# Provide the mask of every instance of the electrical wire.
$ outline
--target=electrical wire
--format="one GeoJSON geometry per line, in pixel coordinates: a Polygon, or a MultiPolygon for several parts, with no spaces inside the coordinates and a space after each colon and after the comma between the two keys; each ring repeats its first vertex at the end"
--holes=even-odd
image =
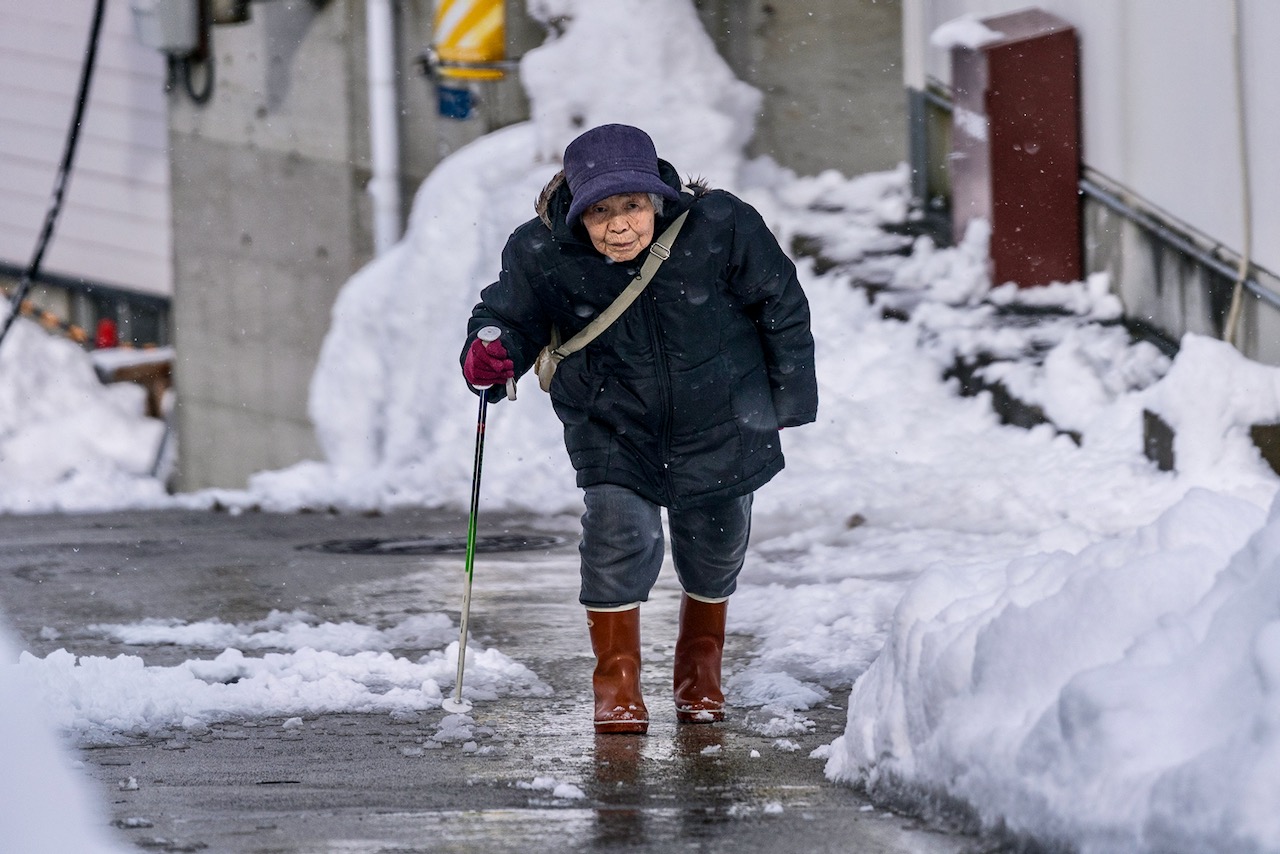
{"type": "Polygon", "coordinates": [[[78,93],[64,148],[63,156],[56,176],[50,203],[32,258],[11,298],[10,310],[0,327],[0,347],[19,314],[19,310],[40,270],[45,253],[51,241],[60,214],[71,173],[95,66],[106,0],[97,0],[95,7],[80,77],[78,93]]]}

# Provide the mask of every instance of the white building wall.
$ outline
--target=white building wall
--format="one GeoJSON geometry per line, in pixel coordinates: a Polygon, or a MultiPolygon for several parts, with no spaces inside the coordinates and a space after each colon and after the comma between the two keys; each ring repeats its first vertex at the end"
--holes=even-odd
{"type": "MultiPolygon", "coordinates": [[[[1009,0],[904,0],[904,76],[907,86],[922,90],[930,78],[949,86],[951,61],[947,51],[929,44],[930,35],[943,23],[968,13],[980,19],[1036,5],[1074,24],[1080,33],[1084,161],[1087,167],[1122,185],[1146,202],[1238,253],[1245,244],[1233,61],[1232,0],[1009,0]]],[[[1280,270],[1280,210],[1280,110],[1275,82],[1280,81],[1280,5],[1275,0],[1241,0],[1248,142],[1251,176],[1254,262],[1274,272],[1280,270]]]]}
{"type": "MultiPolygon", "coordinates": [[[[172,247],[164,57],[136,42],[128,2],[107,2],[93,83],[73,172],[54,239],[42,266],[43,271],[168,297],[172,290],[172,247]]],[[[23,269],[30,261],[48,206],[77,92],[94,6],[92,0],[0,0],[0,261],[23,269]]]]}

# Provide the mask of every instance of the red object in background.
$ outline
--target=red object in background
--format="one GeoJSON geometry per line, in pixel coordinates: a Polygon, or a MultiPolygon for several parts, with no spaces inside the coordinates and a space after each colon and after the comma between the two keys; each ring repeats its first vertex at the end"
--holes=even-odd
{"type": "Polygon", "coordinates": [[[1082,234],[1079,196],[1080,152],[1080,118],[1077,32],[1068,22],[1035,8],[982,20],[983,24],[1001,37],[976,48],[957,46],[952,52],[954,103],[951,168],[954,240],[961,241],[971,219],[984,218],[991,224],[992,285],[1013,281],[1021,287],[1079,280],[1082,274],[1082,234]]]}
{"type": "Polygon", "coordinates": [[[97,324],[95,338],[95,349],[113,348],[119,345],[117,325],[115,321],[109,318],[101,318],[97,324]]]}

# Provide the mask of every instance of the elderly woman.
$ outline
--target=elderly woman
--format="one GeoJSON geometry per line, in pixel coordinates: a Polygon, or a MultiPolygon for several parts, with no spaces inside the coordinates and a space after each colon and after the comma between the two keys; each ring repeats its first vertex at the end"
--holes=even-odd
{"type": "Polygon", "coordinates": [[[675,569],[683,590],[673,678],[677,720],[687,723],[720,721],[724,714],[721,669],[727,603],[743,564],[750,527],[752,495],[784,467],[779,430],[815,420],[817,395],[808,305],[792,265],[755,209],[727,192],[683,185],[642,129],[614,124],[588,130],[566,147],[563,171],[552,179],[538,199],[537,216],[515,230],[504,249],[499,280],[484,290],[470,320],[462,373],[472,387],[496,401],[505,397],[503,382],[528,370],[554,330],[568,340],[599,315],[638,277],[645,260],[666,255],[654,240],[687,211],[670,251],[634,302],[585,347],[562,359],[548,388],[585,501],[581,546],[581,594],[596,660],[594,725],[596,733],[645,733],[650,719],[641,692],[640,610],[658,576],[665,550],[660,511],[666,507],[675,569]],[[485,326],[498,326],[502,337],[486,344],[476,334],[485,326]]]}

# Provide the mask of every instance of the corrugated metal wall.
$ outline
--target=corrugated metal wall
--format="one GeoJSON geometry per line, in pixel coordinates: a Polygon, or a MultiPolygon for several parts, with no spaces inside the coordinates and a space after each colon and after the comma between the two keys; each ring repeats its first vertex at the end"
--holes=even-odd
{"type": "MultiPolygon", "coordinates": [[[[136,42],[128,3],[108,2],[96,70],[74,171],[54,241],[43,265],[44,271],[168,297],[172,290],[170,187],[163,56],[136,42]]],[[[0,0],[0,199],[0,262],[24,268],[31,256],[48,204],[75,98],[93,7],[91,0],[0,0]]]]}

